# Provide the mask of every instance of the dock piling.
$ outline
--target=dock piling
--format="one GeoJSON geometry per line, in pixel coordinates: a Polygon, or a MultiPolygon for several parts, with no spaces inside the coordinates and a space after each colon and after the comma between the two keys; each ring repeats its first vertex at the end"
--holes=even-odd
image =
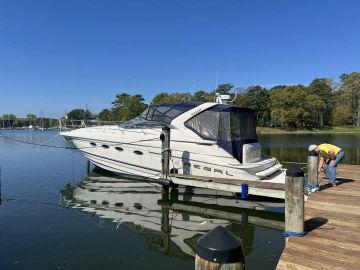
{"type": "Polygon", "coordinates": [[[298,168],[289,168],[286,173],[285,186],[285,233],[284,231],[285,236],[304,236],[304,173],[302,169],[298,168]]]}
{"type": "MultiPolygon", "coordinates": [[[[168,203],[165,203],[161,205],[162,212],[161,210],[162,215],[161,220],[161,233],[162,243],[161,248],[162,252],[166,253],[167,254],[169,252],[170,248],[170,240],[171,230],[169,212],[170,212],[169,205],[168,203]]],[[[162,193],[162,200],[167,202],[169,201],[169,193],[162,193]]]]}
{"type": "Polygon", "coordinates": [[[317,174],[319,158],[318,153],[317,153],[314,151],[310,151],[308,155],[308,166],[307,164],[308,172],[308,186],[312,188],[317,188],[318,186],[318,172],[317,174]]]}
{"type": "Polygon", "coordinates": [[[218,270],[222,269],[233,270],[241,270],[245,269],[245,264],[244,259],[245,257],[242,242],[239,238],[235,237],[232,233],[222,226],[218,226],[210,231],[199,239],[197,242],[197,251],[195,261],[195,270],[218,270]]]}
{"type": "Polygon", "coordinates": [[[88,159],[86,159],[86,176],[89,176],[90,174],[90,160],[88,159]]]}
{"type": "Polygon", "coordinates": [[[162,172],[163,176],[167,179],[169,174],[169,169],[170,151],[170,128],[166,126],[162,128],[162,132],[160,136],[160,139],[162,143],[162,160],[161,158],[162,166],[162,172]]]}

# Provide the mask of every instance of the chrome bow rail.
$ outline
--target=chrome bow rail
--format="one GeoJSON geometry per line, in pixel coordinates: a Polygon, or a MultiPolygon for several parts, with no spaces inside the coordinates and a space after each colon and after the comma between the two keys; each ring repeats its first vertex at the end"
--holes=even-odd
{"type": "Polygon", "coordinates": [[[77,129],[81,128],[92,127],[108,125],[118,125],[124,122],[120,121],[101,121],[97,119],[87,120],[66,119],[61,118],[63,119],[59,119],[59,127],[60,131],[64,131],[77,129]]]}

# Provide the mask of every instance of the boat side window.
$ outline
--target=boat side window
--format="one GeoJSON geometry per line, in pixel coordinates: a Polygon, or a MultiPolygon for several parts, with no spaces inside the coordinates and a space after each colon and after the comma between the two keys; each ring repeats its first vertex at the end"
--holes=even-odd
{"type": "Polygon", "coordinates": [[[237,112],[231,114],[231,120],[230,118],[231,128],[231,136],[233,140],[242,140],[257,139],[256,130],[256,118],[255,114],[246,112],[237,112]]]}
{"type": "Polygon", "coordinates": [[[103,144],[102,147],[107,149],[108,147],[109,149],[109,146],[105,144],[103,144]]]}
{"type": "Polygon", "coordinates": [[[185,123],[186,128],[187,127],[196,133],[201,137],[204,139],[209,140],[217,140],[218,136],[219,121],[220,115],[220,111],[215,108],[217,107],[213,108],[215,109],[211,108],[202,112],[201,113],[196,115],[185,123]]]}
{"type": "Polygon", "coordinates": [[[96,146],[96,143],[94,142],[90,142],[90,145],[95,146],[96,146]]]}
{"type": "Polygon", "coordinates": [[[123,151],[125,150],[121,147],[115,147],[115,149],[121,152],[122,151],[123,151]]]}

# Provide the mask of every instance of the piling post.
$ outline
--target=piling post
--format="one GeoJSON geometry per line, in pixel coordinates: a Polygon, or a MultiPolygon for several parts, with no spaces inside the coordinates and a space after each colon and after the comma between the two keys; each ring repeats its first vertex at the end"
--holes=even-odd
{"type": "Polygon", "coordinates": [[[302,169],[298,168],[290,168],[286,171],[285,188],[285,229],[284,236],[304,236],[304,173],[302,169]]]}
{"type": "Polygon", "coordinates": [[[169,202],[168,204],[169,198],[169,193],[162,193],[162,201],[164,201],[167,203],[162,203],[161,206],[162,211],[161,224],[161,237],[162,241],[161,250],[166,254],[169,252],[170,248],[170,238],[171,230],[169,214],[169,202]]]}
{"type": "Polygon", "coordinates": [[[2,200],[1,189],[1,181],[0,183],[0,206],[2,204],[2,200]]]}
{"type": "Polygon", "coordinates": [[[165,180],[166,184],[163,184],[163,192],[168,193],[169,189],[170,181],[168,180],[169,172],[170,157],[171,153],[170,146],[170,127],[166,126],[162,128],[162,132],[160,136],[160,139],[162,143],[162,159],[161,157],[162,168],[161,173],[162,171],[162,176],[165,180]]]}
{"type": "Polygon", "coordinates": [[[222,226],[218,226],[200,238],[197,242],[197,251],[195,261],[195,270],[219,270],[223,269],[230,270],[241,270],[245,269],[244,252],[242,242],[239,238],[235,237],[232,233],[223,227],[222,226]]]}
{"type": "Polygon", "coordinates": [[[88,159],[86,159],[86,176],[89,176],[90,174],[90,160],[88,159]]]}
{"type": "Polygon", "coordinates": [[[307,163],[308,171],[308,184],[310,188],[316,188],[319,186],[318,181],[318,171],[317,173],[318,168],[319,158],[318,153],[317,153],[314,151],[310,151],[308,155],[308,165],[307,163]]]}
{"type": "Polygon", "coordinates": [[[161,159],[162,165],[162,172],[163,176],[167,179],[169,174],[169,169],[170,151],[170,128],[167,126],[166,126],[162,128],[162,132],[160,136],[160,139],[162,143],[162,161],[161,159]]]}

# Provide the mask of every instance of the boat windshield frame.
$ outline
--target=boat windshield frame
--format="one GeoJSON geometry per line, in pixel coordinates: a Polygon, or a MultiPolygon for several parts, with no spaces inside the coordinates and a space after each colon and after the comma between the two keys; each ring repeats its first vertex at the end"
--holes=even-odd
{"type": "Polygon", "coordinates": [[[202,102],[177,102],[175,103],[162,103],[153,105],[149,105],[143,113],[139,116],[119,125],[119,127],[126,128],[153,128],[162,127],[170,124],[172,120],[173,120],[182,114],[202,104],[202,102]]]}

